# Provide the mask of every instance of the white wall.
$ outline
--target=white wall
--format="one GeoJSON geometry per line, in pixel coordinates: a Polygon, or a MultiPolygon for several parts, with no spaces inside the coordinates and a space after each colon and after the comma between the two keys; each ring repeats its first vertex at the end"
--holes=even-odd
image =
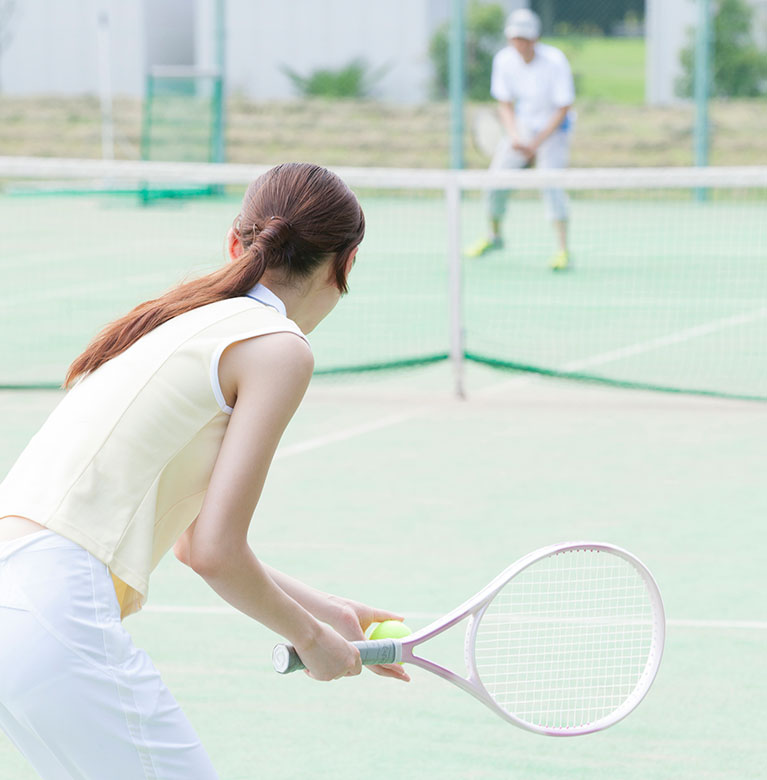
{"type": "Polygon", "coordinates": [[[55,95],[98,94],[97,13],[102,8],[108,11],[111,23],[111,74],[114,93],[139,95],[143,93],[144,61],[143,6],[139,0],[79,0],[75,3],[70,0],[25,0],[16,4],[16,10],[10,21],[11,41],[0,62],[0,86],[4,93],[16,95],[55,95]]]}
{"type": "Polygon", "coordinates": [[[696,26],[697,17],[697,0],[646,0],[645,20],[646,38],[646,80],[645,91],[647,103],[653,105],[664,105],[678,102],[679,98],[675,94],[675,81],[681,74],[680,53],[688,44],[688,28],[696,26]]]}
{"type": "Polygon", "coordinates": [[[194,0],[144,0],[144,4],[133,2],[144,6],[145,65],[177,65],[192,66],[196,64],[196,48],[195,33],[198,11],[194,0]]]}
{"type": "Polygon", "coordinates": [[[750,0],[755,9],[754,20],[754,36],[759,45],[763,47],[767,47],[767,0],[750,0]]]}
{"type": "Polygon", "coordinates": [[[431,71],[427,51],[432,26],[439,18],[439,6],[449,7],[446,2],[403,0],[321,0],[294,0],[278,3],[273,0],[229,0],[227,7],[227,58],[226,65],[228,88],[256,99],[286,98],[295,94],[290,80],[280,69],[284,64],[303,76],[320,68],[341,68],[356,58],[364,58],[373,71],[384,66],[386,71],[376,91],[376,97],[403,102],[416,102],[427,98],[431,71]]]}
{"type": "MultiPolygon", "coordinates": [[[[698,0],[646,0],[646,100],[648,104],[655,105],[671,104],[680,100],[674,93],[677,76],[681,75],[680,52],[689,45],[688,29],[697,25],[698,11],[698,0]]],[[[752,30],[755,40],[763,46],[767,45],[767,0],[748,0],[755,10],[752,30]]],[[[712,11],[716,10],[716,0],[710,0],[712,11]]]]}
{"type": "MultiPolygon", "coordinates": [[[[341,68],[360,56],[373,68],[386,67],[375,96],[398,102],[423,102],[429,95],[431,68],[427,52],[429,40],[436,26],[447,18],[451,0],[226,0],[226,75],[229,89],[256,99],[288,99],[295,94],[291,83],[279,67],[285,63],[304,76],[319,68],[341,68]]],[[[214,64],[214,0],[22,0],[12,20],[13,41],[0,62],[0,86],[5,94],[98,94],[96,18],[99,7],[107,7],[111,22],[111,74],[114,95],[142,96],[146,66],[154,64],[186,64],[191,59],[204,68],[214,64]]]]}
{"type": "MultiPolygon", "coordinates": [[[[357,57],[364,57],[373,69],[382,66],[388,68],[377,89],[376,97],[397,102],[421,102],[429,97],[431,70],[427,49],[433,32],[449,15],[452,0],[226,0],[226,68],[229,89],[256,99],[288,99],[294,95],[292,84],[279,67],[285,63],[304,76],[321,67],[341,68],[357,57]]],[[[5,94],[27,95],[62,94],[98,94],[97,11],[106,7],[111,21],[111,78],[114,95],[142,96],[147,64],[182,64],[191,58],[202,68],[214,64],[214,13],[216,0],[21,0],[11,21],[12,42],[0,61],[0,87],[5,94]]],[[[686,30],[696,22],[696,0],[646,0],[647,48],[646,71],[647,103],[660,104],[675,102],[674,83],[680,71],[679,54],[687,42],[686,30]]],[[[767,43],[767,0],[750,0],[757,10],[755,34],[767,43]]],[[[527,0],[500,0],[508,11],[527,0]]]]}

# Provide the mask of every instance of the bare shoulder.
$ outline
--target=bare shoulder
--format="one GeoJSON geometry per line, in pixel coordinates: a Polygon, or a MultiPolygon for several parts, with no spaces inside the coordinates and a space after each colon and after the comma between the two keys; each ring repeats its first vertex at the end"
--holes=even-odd
{"type": "Polygon", "coordinates": [[[219,373],[222,389],[227,400],[233,401],[248,387],[260,388],[271,387],[289,394],[296,392],[302,395],[310,380],[314,366],[314,359],[311,349],[305,340],[296,334],[289,332],[277,332],[243,340],[231,345],[223,354],[219,367],[219,373]]]}

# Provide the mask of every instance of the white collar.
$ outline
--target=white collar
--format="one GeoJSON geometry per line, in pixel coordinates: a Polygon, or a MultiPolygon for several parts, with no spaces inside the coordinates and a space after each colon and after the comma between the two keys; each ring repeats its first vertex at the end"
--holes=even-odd
{"type": "Polygon", "coordinates": [[[258,282],[252,289],[248,291],[245,295],[265,305],[272,307],[285,317],[287,317],[286,307],[280,298],[265,286],[258,282]]]}

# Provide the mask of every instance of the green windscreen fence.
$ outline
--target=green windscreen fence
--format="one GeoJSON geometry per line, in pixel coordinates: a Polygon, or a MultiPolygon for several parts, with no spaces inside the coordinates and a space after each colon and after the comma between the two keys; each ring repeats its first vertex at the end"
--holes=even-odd
{"type": "MultiPolygon", "coordinates": [[[[310,337],[319,373],[382,369],[446,359],[479,361],[492,366],[641,387],[767,400],[767,168],[697,170],[679,169],[507,173],[337,169],[360,197],[369,227],[350,281],[350,293],[310,337]],[[569,197],[571,269],[552,273],[547,264],[557,245],[541,192],[553,188],[565,189],[569,197]],[[509,188],[503,248],[473,260],[460,251],[487,232],[487,190],[509,188]]],[[[0,158],[2,232],[0,240],[3,285],[0,289],[0,384],[4,387],[58,387],[69,363],[105,323],[183,280],[206,272],[224,263],[224,240],[247,183],[266,168],[228,165],[188,165],[0,158]],[[145,182],[215,188],[216,196],[178,201],[143,201],[138,192],[145,182]]]]}
{"type": "MultiPolygon", "coordinates": [[[[205,70],[183,66],[155,66],[146,73],[141,136],[141,158],[146,161],[223,162],[225,154],[224,143],[224,117],[223,78],[217,69],[205,70]]],[[[141,194],[145,200],[160,198],[187,197],[206,194],[217,194],[217,188],[211,183],[183,184],[172,181],[148,181],[143,183],[141,194]]]]}

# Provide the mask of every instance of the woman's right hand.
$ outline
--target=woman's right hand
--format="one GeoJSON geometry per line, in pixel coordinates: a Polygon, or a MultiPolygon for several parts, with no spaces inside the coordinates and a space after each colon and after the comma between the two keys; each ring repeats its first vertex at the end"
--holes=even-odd
{"type": "Polygon", "coordinates": [[[295,648],[306,669],[306,673],[315,680],[322,681],[328,681],[360,674],[362,666],[359,651],[338,633],[330,627],[320,623],[317,632],[312,639],[303,644],[296,644],[295,648]]]}

